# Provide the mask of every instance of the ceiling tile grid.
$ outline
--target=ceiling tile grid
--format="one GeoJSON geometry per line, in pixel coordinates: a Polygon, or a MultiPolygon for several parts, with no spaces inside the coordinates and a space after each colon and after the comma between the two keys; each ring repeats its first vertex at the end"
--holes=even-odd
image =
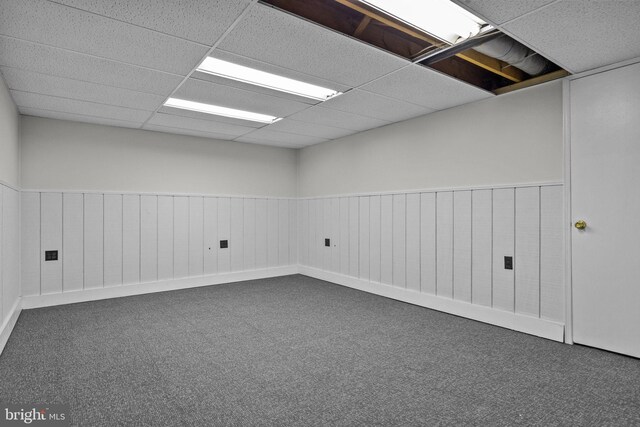
{"type": "Polygon", "coordinates": [[[198,131],[221,134],[227,135],[233,138],[243,135],[254,130],[256,128],[240,126],[232,124],[212,121],[161,113],[157,113],[147,123],[150,125],[155,125],[159,126],[194,130],[198,131]]]}
{"type": "Polygon", "coordinates": [[[401,100],[434,110],[439,110],[495,96],[493,94],[466,83],[420,65],[411,65],[360,87],[361,90],[401,100]]]}
{"type": "MultiPolygon", "coordinates": [[[[0,0],[0,69],[22,113],[64,118],[129,126],[136,122],[148,129],[280,146],[306,146],[494,96],[490,93],[295,16],[251,0],[50,0],[0,0]],[[224,60],[344,92],[339,96],[323,102],[194,71],[207,54],[224,60]],[[269,125],[161,106],[170,94],[174,97],[282,117],[281,121],[269,125]]],[[[574,73],[640,56],[640,32],[634,30],[640,18],[640,1],[514,0],[454,0],[574,73]]]]}
{"type": "Polygon", "coordinates": [[[195,43],[69,7],[46,1],[32,0],[0,0],[0,33],[4,35],[127,63],[182,75],[187,75],[209,50],[207,46],[195,43]]]}
{"type": "Polygon", "coordinates": [[[640,56],[640,33],[638,27],[640,20],[640,1],[614,1],[596,0],[583,2],[572,0],[562,0],[503,25],[505,31],[526,42],[543,54],[556,61],[570,71],[576,73],[638,57],[640,56]]]}
{"type": "Polygon", "coordinates": [[[135,122],[143,122],[152,114],[148,111],[114,106],[45,95],[14,91],[10,92],[20,111],[24,108],[41,109],[81,115],[100,117],[108,119],[135,122]]]}
{"type": "Polygon", "coordinates": [[[386,125],[391,123],[391,121],[382,120],[369,117],[326,108],[321,105],[319,105],[289,116],[289,118],[298,121],[328,126],[332,126],[352,130],[356,132],[362,131],[386,125]]]}
{"type": "Polygon", "coordinates": [[[184,77],[121,63],[97,57],[7,37],[0,36],[0,65],[25,70],[29,70],[65,78],[94,83],[142,92],[167,96],[179,85],[184,77]]]}
{"type": "Polygon", "coordinates": [[[499,25],[533,11],[558,0],[451,0],[459,5],[474,12],[477,16],[481,17],[491,23],[499,25]]]}
{"type": "Polygon", "coordinates": [[[210,46],[214,44],[253,1],[250,0],[111,0],[51,0],[57,3],[62,4],[110,18],[210,46]]]}
{"type": "Polygon", "coordinates": [[[324,108],[332,109],[393,122],[400,121],[434,112],[435,110],[398,100],[357,89],[355,89],[345,94],[331,99],[323,103],[324,108]]]}
{"type": "Polygon", "coordinates": [[[174,98],[182,99],[231,108],[250,111],[257,113],[272,115],[279,117],[284,117],[309,107],[309,104],[273,96],[257,92],[209,82],[197,79],[189,78],[173,95],[174,98]]]}
{"type": "Polygon", "coordinates": [[[217,47],[221,50],[320,78],[332,82],[351,87],[355,87],[407,65],[408,61],[393,55],[284,12],[258,3],[249,11],[245,17],[217,47]]]}
{"type": "Polygon", "coordinates": [[[153,111],[161,105],[165,98],[164,96],[138,92],[125,89],[102,85],[27,71],[13,68],[0,67],[0,71],[4,77],[8,87],[13,90],[74,99],[110,105],[153,111]]]}
{"type": "Polygon", "coordinates": [[[186,117],[209,121],[224,123],[240,126],[253,128],[257,128],[265,126],[264,123],[227,117],[209,114],[195,111],[187,110],[164,106],[157,110],[156,114],[170,114],[176,116],[186,117]]]}

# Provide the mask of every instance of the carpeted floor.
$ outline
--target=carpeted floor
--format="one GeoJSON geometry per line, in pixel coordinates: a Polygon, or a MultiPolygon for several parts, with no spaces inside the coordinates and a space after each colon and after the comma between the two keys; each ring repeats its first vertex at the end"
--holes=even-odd
{"type": "Polygon", "coordinates": [[[583,347],[565,345],[379,297],[298,275],[285,277],[24,311],[0,360],[0,403],[69,403],[73,424],[86,426],[147,425],[159,426],[280,425],[570,425],[591,426],[640,424],[640,360],[583,347]]]}

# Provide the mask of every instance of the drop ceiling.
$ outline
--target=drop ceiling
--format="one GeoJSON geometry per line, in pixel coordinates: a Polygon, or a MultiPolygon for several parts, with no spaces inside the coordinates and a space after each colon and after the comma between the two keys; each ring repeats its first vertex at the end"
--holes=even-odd
{"type": "MultiPolygon", "coordinates": [[[[252,0],[148,0],[126,1],[85,0],[0,0],[0,69],[21,114],[285,147],[303,147],[493,96],[493,94],[331,30],[252,0]],[[196,68],[207,55],[344,92],[338,97],[322,102],[197,72],[196,68]],[[280,121],[269,125],[165,107],[162,103],[171,96],[282,117],[280,121]]],[[[455,0],[456,2],[573,73],[640,56],[640,35],[633,26],[640,20],[640,2],[519,0],[455,0]]]]}

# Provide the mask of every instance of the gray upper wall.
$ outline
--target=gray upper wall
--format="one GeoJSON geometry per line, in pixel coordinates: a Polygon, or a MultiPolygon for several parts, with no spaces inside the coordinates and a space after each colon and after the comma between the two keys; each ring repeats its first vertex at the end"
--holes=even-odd
{"type": "Polygon", "coordinates": [[[14,187],[19,187],[19,169],[20,163],[19,154],[19,116],[14,103],[10,96],[4,81],[0,75],[0,181],[8,184],[14,187]]]}
{"type": "Polygon", "coordinates": [[[561,182],[563,178],[563,147],[562,82],[557,81],[393,124],[333,141],[301,149],[298,154],[298,195],[302,197],[418,189],[483,186],[547,182],[561,182]]]}
{"type": "Polygon", "coordinates": [[[296,192],[296,153],[294,149],[281,148],[140,130],[22,116],[21,141],[22,189],[170,193],[246,195],[278,197],[294,197],[296,192]]]}

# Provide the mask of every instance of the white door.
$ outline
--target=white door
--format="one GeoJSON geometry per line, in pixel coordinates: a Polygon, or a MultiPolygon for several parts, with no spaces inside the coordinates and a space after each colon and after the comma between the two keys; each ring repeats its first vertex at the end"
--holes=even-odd
{"type": "Polygon", "coordinates": [[[640,63],[571,81],[571,200],[572,222],[583,220],[588,224],[582,231],[572,227],[573,326],[575,342],[633,356],[640,357],[640,63]]]}

